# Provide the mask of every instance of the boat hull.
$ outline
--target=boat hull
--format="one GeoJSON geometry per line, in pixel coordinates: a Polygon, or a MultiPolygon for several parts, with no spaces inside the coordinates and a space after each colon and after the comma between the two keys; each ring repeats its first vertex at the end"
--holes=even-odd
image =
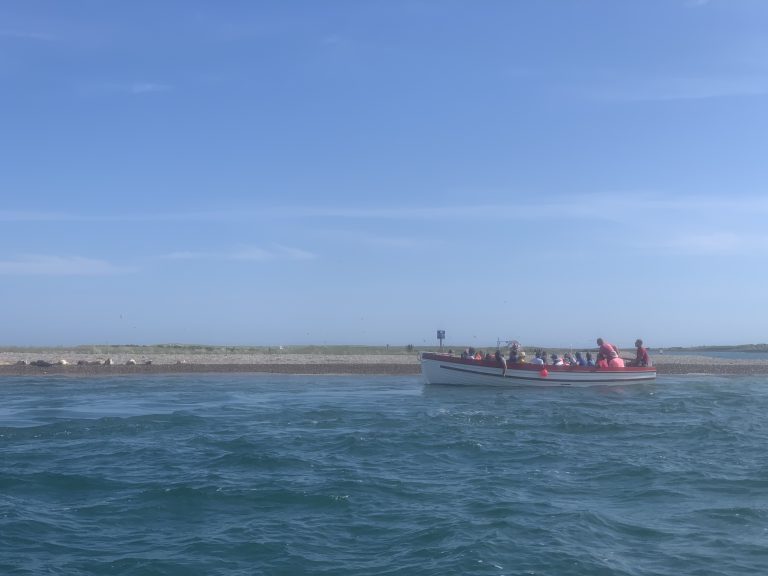
{"type": "Polygon", "coordinates": [[[513,364],[508,366],[506,372],[495,360],[487,361],[466,360],[452,356],[429,353],[423,353],[421,359],[421,367],[424,378],[430,384],[474,385],[483,386],[546,386],[585,387],[647,382],[656,379],[656,368],[650,367],[601,368],[572,366],[544,366],[529,364],[513,364]]]}

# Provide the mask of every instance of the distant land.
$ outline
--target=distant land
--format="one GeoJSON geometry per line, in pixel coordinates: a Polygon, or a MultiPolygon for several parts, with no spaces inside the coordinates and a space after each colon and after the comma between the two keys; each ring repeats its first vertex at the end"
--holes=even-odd
{"type": "Polygon", "coordinates": [[[741,345],[721,346],[715,345],[687,347],[670,347],[664,349],[671,352],[743,352],[768,353],[768,344],[743,344],[741,345]]]}
{"type": "Polygon", "coordinates": [[[412,354],[417,348],[412,345],[380,346],[358,345],[285,345],[263,346],[225,346],[194,344],[170,344],[136,345],[127,344],[113,345],[99,345],[53,346],[0,346],[0,352],[19,353],[68,352],[97,355],[142,354],[257,354],[326,355],[373,355],[412,354]]]}
{"type": "MultiPolygon", "coordinates": [[[[86,354],[175,354],[179,353],[196,354],[270,354],[325,355],[408,355],[420,350],[433,350],[438,348],[438,343],[430,345],[343,345],[286,345],[264,346],[224,346],[193,344],[117,345],[39,346],[0,346],[0,352],[20,353],[25,352],[30,353],[64,351],[86,354]]],[[[743,352],[768,353],[768,344],[760,344],[724,345],[714,345],[683,347],[679,346],[663,347],[664,352],[743,352]]],[[[569,349],[561,346],[525,346],[527,350],[544,349],[555,351],[569,349]]],[[[459,351],[470,345],[446,345],[443,349],[459,351]]],[[[496,349],[495,343],[481,346],[473,344],[475,348],[486,350],[496,349]]],[[[650,350],[659,350],[659,347],[651,347],[650,350]]]]}

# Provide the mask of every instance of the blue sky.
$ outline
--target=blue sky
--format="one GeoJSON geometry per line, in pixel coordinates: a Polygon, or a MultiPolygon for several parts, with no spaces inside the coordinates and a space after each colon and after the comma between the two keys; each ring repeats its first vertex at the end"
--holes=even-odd
{"type": "Polygon", "coordinates": [[[402,345],[434,342],[436,328],[446,329],[448,343],[486,345],[501,337],[545,345],[591,346],[598,335],[625,347],[641,336],[652,346],[768,342],[768,231],[768,3],[761,0],[341,1],[320,2],[11,0],[0,4],[0,294],[4,306],[0,345],[146,344],[167,342],[258,345],[345,343],[402,345]]]}

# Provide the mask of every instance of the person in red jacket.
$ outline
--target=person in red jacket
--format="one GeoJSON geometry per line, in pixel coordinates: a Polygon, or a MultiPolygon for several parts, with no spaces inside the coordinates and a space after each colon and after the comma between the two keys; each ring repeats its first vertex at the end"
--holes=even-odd
{"type": "Polygon", "coordinates": [[[619,349],[614,345],[606,342],[601,338],[597,338],[598,354],[603,356],[607,362],[609,367],[624,367],[624,361],[619,355],[619,349]]]}
{"type": "Polygon", "coordinates": [[[635,341],[636,352],[636,356],[635,360],[631,361],[630,366],[651,366],[652,364],[648,354],[647,349],[643,346],[643,342],[640,338],[635,341]]]}

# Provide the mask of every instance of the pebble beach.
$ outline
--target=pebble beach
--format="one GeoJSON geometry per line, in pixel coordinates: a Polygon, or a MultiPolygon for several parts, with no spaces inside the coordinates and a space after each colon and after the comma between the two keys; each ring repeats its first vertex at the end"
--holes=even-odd
{"type": "MultiPolygon", "coordinates": [[[[307,354],[283,353],[193,352],[181,350],[170,353],[121,353],[108,355],[63,349],[32,351],[0,351],[0,376],[51,375],[80,375],[194,373],[235,373],[330,374],[399,375],[419,374],[419,352],[407,354],[307,354]]],[[[659,375],[707,374],[718,375],[768,375],[768,359],[746,360],[720,359],[697,355],[678,355],[652,355],[659,375]]]]}

